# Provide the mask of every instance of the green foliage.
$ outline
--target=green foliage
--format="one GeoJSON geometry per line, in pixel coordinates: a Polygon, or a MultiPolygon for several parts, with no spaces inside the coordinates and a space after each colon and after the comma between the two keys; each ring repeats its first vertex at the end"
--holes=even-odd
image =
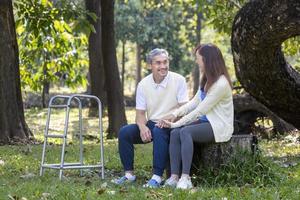
{"type": "Polygon", "coordinates": [[[118,1],[115,5],[115,19],[116,37],[117,41],[120,40],[123,42],[129,41],[138,43],[139,44],[148,39],[147,36],[149,31],[151,31],[150,27],[147,27],[143,14],[143,9],[141,1],[137,0],[130,0],[125,3],[125,2],[118,1]]]}
{"type": "Polygon", "coordinates": [[[65,82],[68,86],[85,85],[86,83],[83,71],[88,66],[87,53],[87,35],[92,29],[86,18],[86,14],[84,9],[68,1],[60,1],[55,6],[51,1],[47,0],[42,1],[38,0],[25,1],[17,0],[14,4],[16,15],[16,26],[19,49],[21,82],[23,87],[27,86],[36,91],[40,91],[44,83],[49,82],[56,83],[61,79],[63,74],[67,74],[65,82]]]}
{"type": "Polygon", "coordinates": [[[201,6],[200,7],[201,11],[204,12],[205,18],[208,22],[209,23],[213,25],[218,31],[218,32],[223,33],[230,35],[231,33],[232,22],[233,22],[235,16],[238,11],[248,0],[228,0],[224,2],[224,0],[211,0],[209,1],[200,1],[201,6]]]}
{"type": "Polygon", "coordinates": [[[172,70],[177,71],[185,75],[190,72],[194,64],[190,58],[191,50],[196,44],[197,42],[195,38],[195,27],[190,26],[192,20],[189,19],[188,15],[195,15],[195,13],[191,11],[191,9],[195,10],[193,4],[189,1],[176,1],[172,2],[168,1],[149,1],[145,2],[138,0],[130,0],[126,1],[118,1],[116,4],[116,30],[117,40],[120,40],[124,42],[128,41],[139,44],[142,48],[142,55],[145,61],[145,56],[151,49],[159,47],[160,48],[164,48],[168,50],[172,58],[170,66],[172,70]],[[188,22],[189,26],[185,26],[188,22]]]}
{"type": "Polygon", "coordinates": [[[290,38],[283,43],[282,45],[282,49],[288,62],[300,73],[300,40],[300,36],[295,36],[297,37],[290,38]]]}
{"type": "Polygon", "coordinates": [[[147,22],[148,26],[152,28],[148,35],[149,40],[145,41],[142,45],[143,51],[143,55],[145,55],[152,49],[157,47],[164,48],[168,50],[172,58],[170,63],[171,69],[179,72],[183,74],[190,72],[192,65],[187,66],[180,63],[183,59],[185,54],[187,54],[187,49],[181,37],[180,32],[181,21],[179,20],[181,15],[182,9],[178,4],[174,4],[171,6],[164,5],[160,7],[159,3],[156,7],[154,6],[147,10],[147,22]]]}
{"type": "MultiPolygon", "coordinates": [[[[194,1],[200,5],[198,11],[203,13],[204,16],[204,20],[207,25],[212,25],[214,28],[223,38],[230,37],[231,33],[232,25],[234,18],[239,10],[250,0],[226,0],[228,1],[220,0],[196,0],[194,1]]],[[[300,71],[300,61],[299,57],[300,53],[299,51],[300,41],[299,35],[298,37],[294,37],[287,40],[282,44],[283,50],[288,61],[296,70],[300,71]]],[[[226,59],[225,55],[226,63],[233,66],[232,59],[230,55],[230,60],[226,59]]],[[[228,43],[227,46],[230,46],[230,43],[228,43]]],[[[231,48],[226,48],[229,49],[231,48]]]]}
{"type": "MultiPolygon", "coordinates": [[[[200,4],[199,11],[204,13],[206,23],[210,24],[220,33],[227,35],[231,35],[232,24],[235,17],[237,13],[249,0],[228,0],[224,2],[224,0],[199,0],[195,2],[197,2],[200,4]]],[[[291,56],[299,55],[299,50],[300,40],[299,36],[295,37],[289,39],[283,43],[283,50],[287,56],[291,56]]],[[[296,59],[298,66],[300,61],[297,58],[300,56],[296,56],[298,57],[289,59],[294,63],[296,59]]]]}

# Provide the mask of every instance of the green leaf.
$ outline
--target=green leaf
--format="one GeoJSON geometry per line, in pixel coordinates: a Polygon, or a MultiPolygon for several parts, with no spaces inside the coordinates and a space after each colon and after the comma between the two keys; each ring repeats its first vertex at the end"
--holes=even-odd
{"type": "Polygon", "coordinates": [[[61,21],[55,20],[54,20],[53,24],[54,22],[54,27],[56,31],[63,32],[64,32],[64,28],[63,23],[59,22],[61,21]]]}
{"type": "Polygon", "coordinates": [[[41,0],[41,6],[42,4],[45,8],[48,4],[48,0],[41,0]]]}
{"type": "Polygon", "coordinates": [[[88,12],[87,15],[92,18],[93,21],[96,22],[98,18],[96,14],[92,12],[88,12]]]}

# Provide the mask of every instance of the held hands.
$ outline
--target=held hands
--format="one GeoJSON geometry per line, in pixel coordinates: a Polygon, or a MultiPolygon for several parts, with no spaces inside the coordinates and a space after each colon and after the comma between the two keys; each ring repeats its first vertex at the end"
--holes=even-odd
{"type": "Polygon", "coordinates": [[[169,128],[171,127],[171,123],[175,121],[176,121],[177,118],[172,114],[170,114],[168,115],[162,119],[158,121],[158,123],[156,125],[157,127],[162,128],[169,128]]]}
{"type": "Polygon", "coordinates": [[[140,136],[143,142],[145,143],[150,142],[152,138],[151,133],[151,132],[148,127],[144,125],[145,126],[140,127],[140,136]]]}
{"type": "Polygon", "coordinates": [[[159,127],[160,128],[170,128],[171,127],[171,123],[173,123],[167,120],[160,120],[155,126],[159,127]]]}

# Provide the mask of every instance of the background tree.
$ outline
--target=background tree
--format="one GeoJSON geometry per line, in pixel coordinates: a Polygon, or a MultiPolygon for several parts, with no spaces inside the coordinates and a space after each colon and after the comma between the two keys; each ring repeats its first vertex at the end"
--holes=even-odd
{"type": "Polygon", "coordinates": [[[143,10],[142,1],[138,0],[130,0],[126,2],[121,0],[116,2],[115,16],[116,42],[121,41],[122,45],[122,68],[121,72],[122,82],[122,90],[124,90],[125,68],[125,46],[126,42],[130,42],[135,43],[136,54],[136,58],[135,62],[136,66],[135,75],[135,86],[141,79],[141,49],[140,44],[144,41],[148,34],[149,30],[146,26],[143,14],[143,10]]]}
{"type": "Polygon", "coordinates": [[[47,0],[41,1],[37,0],[27,1],[21,1],[17,0],[15,3],[17,18],[16,23],[17,27],[18,41],[20,48],[20,66],[22,86],[28,86],[35,91],[42,91],[42,105],[46,108],[45,95],[49,93],[49,83],[58,83],[63,79],[68,86],[73,87],[86,84],[85,78],[82,74],[87,65],[86,52],[86,47],[87,41],[86,34],[91,31],[91,27],[85,16],[85,10],[76,4],[64,0],[60,1],[55,4],[47,0]]]}
{"type": "Polygon", "coordinates": [[[86,9],[89,12],[87,17],[94,28],[94,31],[91,32],[89,36],[88,48],[89,56],[89,85],[90,89],[89,93],[98,97],[101,101],[103,105],[106,105],[106,98],[105,77],[102,52],[101,33],[101,2],[98,0],[85,0],[86,9]]]}
{"type": "Polygon", "coordinates": [[[24,114],[20,83],[19,62],[18,45],[16,39],[15,24],[13,15],[12,0],[2,0],[0,3],[0,73],[0,134],[0,143],[8,144],[12,139],[27,139],[31,134],[28,128],[24,118],[24,114]]]}
{"type": "Polygon", "coordinates": [[[106,137],[111,138],[116,136],[120,128],[127,123],[126,119],[125,112],[123,97],[121,89],[121,85],[118,68],[116,54],[115,36],[114,29],[114,0],[101,0],[101,15],[102,37],[102,43],[103,61],[105,72],[106,88],[108,88],[107,93],[107,100],[109,120],[108,136],[106,137]]]}
{"type": "Polygon", "coordinates": [[[296,128],[300,128],[300,78],[299,73],[286,62],[284,55],[281,50],[281,44],[290,37],[294,37],[300,34],[300,11],[299,13],[300,3],[298,0],[255,0],[246,4],[237,14],[233,23],[232,32],[232,48],[237,77],[247,91],[266,106],[285,120],[293,124],[296,128]]]}
{"type": "Polygon", "coordinates": [[[179,72],[185,75],[189,73],[193,62],[190,58],[192,46],[194,47],[196,39],[195,34],[196,28],[193,22],[196,15],[193,12],[195,9],[193,5],[193,1],[150,1],[130,0],[128,1],[118,1],[116,9],[116,30],[117,40],[126,41],[134,43],[136,56],[135,83],[139,82],[142,76],[141,74],[142,70],[141,65],[144,64],[145,57],[148,52],[154,48],[165,48],[169,51],[172,58],[170,66],[171,66],[171,70],[179,72]],[[190,18],[191,15],[192,21],[190,18]]]}
{"type": "Polygon", "coordinates": [[[148,34],[146,38],[141,45],[142,49],[141,53],[142,53],[144,60],[147,53],[154,48],[163,48],[167,49],[170,54],[172,58],[170,62],[170,66],[172,71],[176,71],[184,75],[188,74],[190,72],[193,65],[192,61],[186,58],[192,53],[188,49],[187,41],[186,27],[181,25],[186,23],[187,18],[184,17],[186,14],[181,3],[183,2],[157,1],[152,1],[150,2],[144,3],[145,16],[146,26],[150,29],[148,34]]]}
{"type": "MultiPolygon", "coordinates": [[[[195,29],[196,37],[196,41],[194,42],[195,44],[196,45],[201,43],[201,33],[203,17],[203,13],[202,8],[204,3],[202,1],[198,0],[197,2],[196,0],[196,7],[195,11],[196,15],[196,31],[195,29]]],[[[199,88],[200,79],[199,73],[200,75],[199,66],[196,64],[194,68],[192,76],[193,76],[193,94],[196,94],[199,88]]]]}

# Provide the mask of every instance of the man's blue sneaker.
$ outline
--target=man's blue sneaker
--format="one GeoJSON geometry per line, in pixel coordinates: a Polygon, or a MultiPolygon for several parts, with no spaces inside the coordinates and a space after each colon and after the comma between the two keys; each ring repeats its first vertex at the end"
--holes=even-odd
{"type": "Polygon", "coordinates": [[[125,176],[124,176],[122,177],[121,177],[117,179],[112,180],[112,182],[118,185],[123,185],[124,184],[131,183],[135,182],[136,178],[134,175],[134,179],[130,180],[125,176]]]}
{"type": "Polygon", "coordinates": [[[150,179],[147,183],[148,184],[144,184],[143,187],[152,188],[158,188],[162,185],[159,183],[154,179],[150,179]]]}

